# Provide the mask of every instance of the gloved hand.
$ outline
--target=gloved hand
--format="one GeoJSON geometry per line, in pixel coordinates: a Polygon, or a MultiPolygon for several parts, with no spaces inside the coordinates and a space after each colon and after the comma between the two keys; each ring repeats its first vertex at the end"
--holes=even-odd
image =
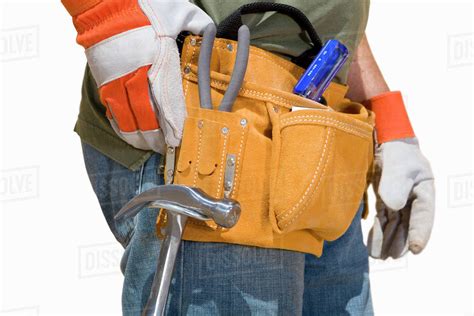
{"type": "Polygon", "coordinates": [[[212,21],[206,13],[186,0],[81,0],[61,0],[74,18],[74,24],[78,32],[77,42],[85,47],[87,59],[93,76],[99,88],[100,97],[112,126],[119,136],[134,147],[163,153],[165,149],[165,140],[168,145],[176,147],[180,144],[186,111],[182,83],[179,54],[176,42],[177,35],[183,31],[189,31],[198,35],[212,21]]]}
{"type": "Polygon", "coordinates": [[[425,248],[430,236],[434,220],[435,198],[434,178],[428,161],[421,152],[416,138],[410,138],[391,141],[381,144],[376,150],[375,158],[374,189],[377,198],[376,205],[377,214],[375,218],[374,225],[369,234],[368,243],[369,254],[375,258],[385,259],[389,257],[398,258],[404,255],[409,250],[416,255],[425,248]]]}
{"type": "Polygon", "coordinates": [[[373,186],[376,196],[376,215],[374,225],[369,233],[367,245],[370,256],[376,258],[385,259],[389,257],[398,258],[406,254],[408,250],[415,254],[420,253],[425,247],[430,237],[434,221],[435,199],[434,177],[428,161],[421,152],[404,106],[402,97],[400,92],[389,92],[376,97],[369,100],[368,105],[376,114],[376,126],[378,145],[375,151],[373,186]]]}

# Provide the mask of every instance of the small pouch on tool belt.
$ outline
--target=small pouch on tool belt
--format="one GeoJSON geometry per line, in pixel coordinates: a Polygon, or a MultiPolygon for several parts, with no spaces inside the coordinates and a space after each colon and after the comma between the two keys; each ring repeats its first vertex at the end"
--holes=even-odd
{"type": "MultiPolygon", "coordinates": [[[[238,224],[230,230],[218,229],[210,222],[192,222],[188,224],[183,239],[204,242],[224,242],[270,248],[285,249],[321,255],[324,240],[334,240],[344,233],[352,221],[364,196],[367,185],[367,174],[372,163],[373,150],[372,146],[373,116],[361,105],[344,98],[347,87],[332,83],[324,94],[328,107],[295,94],[291,91],[305,70],[289,61],[256,47],[251,47],[244,83],[230,113],[200,108],[199,101],[197,60],[199,55],[201,38],[193,35],[185,40],[182,56],[183,82],[188,113],[184,131],[182,144],[178,157],[175,183],[199,187],[209,194],[217,198],[225,196],[235,199],[241,204],[242,212],[238,224]],[[291,112],[294,106],[312,109],[291,112]]],[[[231,40],[217,39],[213,47],[211,67],[212,104],[220,103],[231,79],[236,52],[237,43],[231,40]]],[[[251,7],[253,12],[261,10],[260,5],[251,7]]]]}
{"type": "Polygon", "coordinates": [[[235,176],[235,170],[241,162],[249,126],[244,122],[244,118],[235,113],[196,108],[188,108],[188,117],[185,124],[182,144],[180,148],[174,183],[196,187],[200,188],[210,195],[216,198],[222,198],[224,194],[228,196],[233,186],[233,180],[235,176]],[[236,168],[229,174],[229,169],[232,165],[236,168]]]}
{"type": "Polygon", "coordinates": [[[270,197],[270,217],[274,228],[277,232],[286,233],[296,230],[309,229],[325,240],[334,240],[341,236],[349,226],[359,207],[367,185],[367,173],[371,164],[372,148],[372,128],[369,112],[360,104],[347,101],[332,106],[335,111],[317,109],[297,111],[272,116],[273,130],[273,140],[270,197]]]}

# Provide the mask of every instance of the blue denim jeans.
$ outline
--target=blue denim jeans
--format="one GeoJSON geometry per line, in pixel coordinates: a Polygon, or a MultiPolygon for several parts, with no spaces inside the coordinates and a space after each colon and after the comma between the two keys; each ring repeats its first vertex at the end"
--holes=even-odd
{"type": "MultiPolygon", "coordinates": [[[[167,306],[167,315],[373,315],[368,274],[368,255],[362,239],[360,222],[361,209],[346,234],[336,241],[327,243],[321,258],[296,252],[217,243],[206,243],[183,241],[179,251],[167,306]]],[[[121,269],[124,275],[122,305],[123,315],[139,315],[147,300],[156,268],[160,242],[155,233],[156,210],[145,209],[136,218],[118,221],[113,217],[123,205],[136,195],[155,186],[163,184],[163,175],[160,167],[163,163],[163,157],[155,153],[138,171],[131,171],[111,160],[87,144],[83,144],[83,153],[88,174],[107,222],[116,239],[124,246],[125,252],[121,262],[121,269]]]]}

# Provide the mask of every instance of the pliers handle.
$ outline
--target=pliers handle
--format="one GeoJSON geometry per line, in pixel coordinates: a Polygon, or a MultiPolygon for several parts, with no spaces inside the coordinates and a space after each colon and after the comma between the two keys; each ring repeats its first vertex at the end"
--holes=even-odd
{"type": "MultiPolygon", "coordinates": [[[[218,108],[219,111],[230,112],[242,86],[248,63],[250,47],[250,33],[249,29],[246,25],[242,25],[239,29],[238,34],[238,48],[233,71],[229,85],[222,101],[218,108]]],[[[207,26],[204,31],[203,36],[198,64],[198,81],[200,101],[201,108],[206,109],[213,109],[211,96],[210,75],[210,68],[212,53],[216,35],[216,26],[212,23],[207,26]]]]}

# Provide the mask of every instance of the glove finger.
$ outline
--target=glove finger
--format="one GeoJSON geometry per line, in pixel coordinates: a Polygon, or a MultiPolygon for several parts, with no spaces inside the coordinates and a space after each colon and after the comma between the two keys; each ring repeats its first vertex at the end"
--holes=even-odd
{"type": "Polygon", "coordinates": [[[179,53],[175,40],[167,37],[160,38],[161,47],[155,63],[152,67],[149,73],[149,77],[154,104],[158,109],[160,126],[163,130],[167,143],[171,146],[177,147],[180,143],[182,135],[186,110],[181,73],[179,53]]]}
{"type": "Polygon", "coordinates": [[[405,255],[408,250],[408,230],[409,226],[410,210],[409,208],[405,208],[399,212],[401,218],[388,253],[391,258],[397,259],[405,255]]]}
{"type": "Polygon", "coordinates": [[[136,119],[139,129],[136,133],[140,133],[142,138],[149,148],[157,152],[163,152],[163,137],[162,132],[159,127],[158,119],[151,102],[148,80],[148,71],[150,66],[139,68],[125,84],[129,101],[133,114],[136,119]]]}
{"type": "Polygon", "coordinates": [[[393,211],[387,210],[387,217],[388,221],[384,228],[383,233],[382,257],[383,258],[385,259],[389,257],[390,249],[391,247],[397,231],[398,225],[399,225],[401,220],[400,213],[397,211],[393,211]]]}
{"type": "Polygon", "coordinates": [[[115,80],[101,87],[100,92],[101,102],[107,107],[110,112],[109,120],[111,117],[115,122],[120,131],[125,132],[133,132],[137,130],[137,124],[129,103],[124,83],[129,76],[127,76],[115,80]]]}
{"type": "Polygon", "coordinates": [[[413,191],[414,195],[414,198],[411,209],[410,223],[409,227],[408,236],[409,247],[410,251],[416,254],[420,253],[425,247],[430,237],[434,222],[435,202],[435,192],[434,179],[423,181],[416,185],[413,191]]]}
{"type": "Polygon", "coordinates": [[[148,83],[148,73],[149,66],[138,69],[125,84],[126,90],[130,104],[131,109],[137,121],[137,125],[141,131],[146,131],[158,129],[159,125],[156,118],[156,115],[151,104],[148,83]]]}
{"type": "Polygon", "coordinates": [[[374,223],[369,233],[367,241],[367,245],[368,251],[370,256],[374,258],[381,258],[382,254],[383,236],[383,230],[388,220],[386,216],[386,211],[382,207],[384,206],[380,205],[381,208],[377,210],[377,214],[374,219],[374,223]]]}
{"type": "Polygon", "coordinates": [[[101,100],[107,107],[110,113],[109,119],[112,127],[116,133],[118,135],[127,143],[137,148],[144,150],[148,150],[152,149],[144,138],[138,127],[138,124],[132,109],[125,86],[126,82],[132,78],[134,75],[133,73],[113,81],[103,86],[100,90],[101,100]]]}
{"type": "Polygon", "coordinates": [[[399,210],[403,208],[406,204],[411,191],[412,191],[414,181],[405,173],[403,169],[385,165],[382,170],[382,172],[378,189],[378,193],[380,197],[388,208],[392,210],[399,210]]]}
{"type": "Polygon", "coordinates": [[[371,229],[368,236],[367,243],[368,252],[371,257],[376,258],[376,259],[381,258],[382,253],[383,235],[383,227],[381,223],[381,219],[377,215],[374,220],[374,224],[371,229]]]}

